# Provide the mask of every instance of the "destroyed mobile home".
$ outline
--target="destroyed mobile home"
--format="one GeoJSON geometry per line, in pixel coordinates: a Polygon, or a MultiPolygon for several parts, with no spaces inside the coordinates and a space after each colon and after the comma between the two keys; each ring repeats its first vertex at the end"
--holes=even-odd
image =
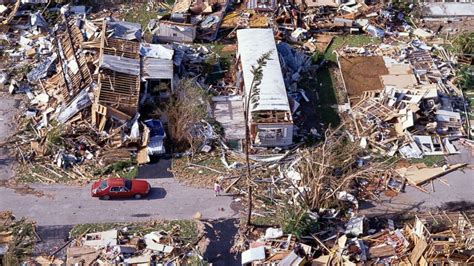
{"type": "MultiPolygon", "coordinates": [[[[242,253],[242,264],[251,265],[351,265],[366,264],[407,265],[432,265],[437,263],[450,264],[466,264],[472,259],[473,214],[460,212],[441,212],[439,213],[423,213],[416,216],[414,223],[405,225],[399,228],[395,225],[393,220],[379,221],[369,221],[363,217],[352,217],[343,228],[337,228],[339,233],[327,236],[328,231],[323,231],[297,240],[296,235],[284,234],[282,230],[277,228],[269,228],[264,232],[259,231],[252,233],[259,238],[249,240],[250,248],[242,253]],[[379,223],[379,228],[365,229],[368,223],[379,223]]],[[[336,229],[331,221],[320,217],[327,228],[336,229]]]]}
{"type": "MultiPolygon", "coordinates": [[[[15,143],[17,155],[24,162],[42,160],[52,157],[57,167],[41,164],[45,171],[57,176],[65,175],[77,180],[90,179],[90,168],[79,169],[78,164],[98,163],[104,165],[130,159],[131,153],[139,163],[148,163],[149,155],[165,153],[163,140],[166,136],[161,120],[155,119],[141,122],[139,110],[140,101],[161,104],[168,100],[174,89],[174,68],[173,59],[174,51],[172,46],[145,43],[141,42],[141,26],[137,24],[106,19],[95,21],[84,19],[66,10],[60,17],[59,22],[53,31],[48,31],[48,25],[36,25],[29,23],[25,27],[20,24],[11,25],[21,29],[20,46],[17,51],[12,50],[6,52],[22,54],[33,50],[37,56],[26,59],[29,63],[34,62],[34,58],[39,58],[38,64],[26,74],[27,80],[14,80],[21,77],[12,76],[8,86],[10,93],[26,93],[30,101],[26,115],[28,120],[22,129],[23,134],[13,136],[8,142],[15,143]],[[68,168],[73,168],[72,172],[66,174],[68,168]]],[[[40,181],[49,182],[50,178],[36,174],[40,181]]]]}
{"type": "Polygon", "coordinates": [[[454,139],[467,136],[465,117],[460,115],[464,112],[465,105],[461,91],[449,81],[454,77],[453,69],[441,58],[434,59],[427,50],[434,49],[446,53],[443,48],[428,47],[420,41],[411,43],[407,48],[381,45],[377,47],[356,48],[339,51],[338,60],[346,91],[348,111],[347,116],[352,122],[349,128],[355,139],[364,147],[369,147],[392,157],[397,151],[405,158],[419,158],[432,155],[457,154],[459,150],[450,142],[454,139]]]}

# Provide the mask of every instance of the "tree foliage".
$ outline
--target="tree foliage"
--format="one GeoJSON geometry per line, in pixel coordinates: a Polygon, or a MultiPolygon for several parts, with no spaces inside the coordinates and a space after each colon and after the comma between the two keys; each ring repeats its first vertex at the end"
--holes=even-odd
{"type": "Polygon", "coordinates": [[[455,37],[452,42],[453,47],[455,52],[459,54],[472,55],[474,54],[474,32],[470,32],[472,33],[466,33],[460,34],[455,37]]]}
{"type": "Polygon", "coordinates": [[[251,85],[250,100],[251,104],[255,107],[257,107],[259,103],[260,97],[260,87],[263,77],[263,69],[267,64],[268,61],[271,60],[271,56],[274,50],[270,50],[262,55],[261,57],[257,59],[257,64],[252,66],[251,72],[253,75],[253,80],[251,85]]]}
{"type": "Polygon", "coordinates": [[[175,148],[179,151],[183,151],[189,148],[193,142],[193,137],[190,131],[192,127],[207,117],[207,94],[200,88],[196,85],[194,80],[181,80],[178,85],[171,100],[167,105],[166,110],[168,117],[169,125],[168,127],[171,139],[175,148]]]}

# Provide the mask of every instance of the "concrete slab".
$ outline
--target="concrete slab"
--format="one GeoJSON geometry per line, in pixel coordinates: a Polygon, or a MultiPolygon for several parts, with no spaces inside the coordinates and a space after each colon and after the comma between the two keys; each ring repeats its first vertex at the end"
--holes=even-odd
{"type": "Polygon", "coordinates": [[[245,128],[243,102],[242,98],[239,96],[234,96],[226,97],[220,96],[222,97],[213,97],[213,114],[216,120],[223,126],[225,133],[226,139],[245,139],[245,128]]]}
{"type": "Polygon", "coordinates": [[[462,16],[470,17],[474,16],[474,3],[456,3],[425,3],[422,9],[422,16],[425,17],[464,17],[462,16]]]}

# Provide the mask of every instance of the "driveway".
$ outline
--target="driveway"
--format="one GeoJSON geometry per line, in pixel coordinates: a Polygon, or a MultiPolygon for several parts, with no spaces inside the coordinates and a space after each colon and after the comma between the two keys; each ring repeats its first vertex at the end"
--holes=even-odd
{"type": "Polygon", "coordinates": [[[412,186],[406,186],[405,193],[401,193],[394,197],[388,197],[382,194],[380,202],[363,202],[360,207],[360,213],[369,216],[396,216],[404,213],[413,212],[420,212],[439,208],[450,211],[474,209],[474,170],[468,167],[461,170],[455,171],[441,177],[446,182],[444,183],[435,178],[433,181],[434,192],[430,183],[423,187],[429,193],[423,192],[412,186]]]}

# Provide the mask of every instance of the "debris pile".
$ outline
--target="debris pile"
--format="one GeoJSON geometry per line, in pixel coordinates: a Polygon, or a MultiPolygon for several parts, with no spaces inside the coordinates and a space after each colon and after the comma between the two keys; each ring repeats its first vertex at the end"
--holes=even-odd
{"type": "Polygon", "coordinates": [[[18,265],[23,261],[29,259],[29,258],[33,252],[34,245],[39,239],[36,233],[35,223],[24,218],[17,220],[13,215],[11,211],[0,211],[0,261],[2,265],[18,265]]]}
{"type": "Polygon", "coordinates": [[[157,40],[161,42],[178,42],[191,43],[196,39],[208,41],[214,41],[217,37],[222,19],[228,6],[231,1],[226,0],[204,1],[179,0],[175,2],[170,14],[163,17],[156,23],[156,28],[152,29],[151,30],[157,40]]]}
{"type": "Polygon", "coordinates": [[[319,217],[317,222],[324,230],[313,234],[305,235],[297,239],[295,235],[283,233],[282,229],[276,228],[267,228],[265,232],[257,231],[252,232],[254,239],[248,240],[249,248],[242,252],[242,263],[249,263],[255,265],[278,263],[287,265],[313,263],[313,265],[356,264],[380,263],[385,264],[427,264],[436,262],[455,263],[468,263],[471,258],[473,226],[473,214],[461,212],[418,213],[414,219],[414,223],[407,223],[399,229],[392,219],[365,218],[356,216],[349,219],[346,224],[332,222],[329,218],[319,217]]]}
{"type": "Polygon", "coordinates": [[[136,232],[132,232],[132,228],[125,227],[119,230],[115,229],[110,230],[84,234],[73,240],[66,253],[67,258],[66,265],[74,265],[77,263],[84,263],[84,265],[101,264],[119,264],[123,263],[132,265],[139,264],[177,264],[186,263],[192,257],[201,259],[194,247],[202,236],[198,237],[196,242],[183,241],[180,236],[180,227],[176,224],[170,231],[152,231],[146,234],[140,231],[136,232]]]}
{"type": "Polygon", "coordinates": [[[351,122],[348,128],[360,145],[389,156],[393,156],[397,152],[404,158],[420,158],[424,156],[456,154],[460,152],[451,141],[467,135],[464,128],[465,122],[465,116],[461,115],[464,110],[464,102],[462,93],[453,83],[454,74],[453,62],[442,57],[433,57],[430,51],[437,52],[442,55],[445,50],[441,47],[428,47],[421,41],[413,41],[408,47],[404,45],[396,46],[382,44],[376,47],[352,48],[348,47],[338,52],[338,59],[346,87],[347,103],[350,107],[346,117],[351,122]],[[368,75],[358,71],[361,66],[353,67],[362,61],[371,69],[363,69],[368,75]]]}
{"type": "Polygon", "coordinates": [[[75,13],[78,8],[71,6],[63,6],[58,15],[57,22],[52,28],[39,13],[31,13],[28,18],[21,15],[15,16],[15,21],[9,24],[5,36],[10,43],[11,50],[5,50],[4,54],[8,59],[4,62],[5,85],[12,94],[25,93],[28,99],[24,112],[19,119],[18,132],[6,142],[22,163],[33,163],[36,167],[19,167],[24,175],[32,177],[37,181],[50,183],[64,180],[59,179],[81,181],[90,179],[92,174],[102,167],[117,162],[135,160],[140,164],[147,163],[151,154],[164,153],[164,143],[156,139],[165,137],[160,119],[142,123],[139,112],[140,87],[143,81],[148,92],[141,100],[158,104],[168,99],[173,87],[173,50],[171,46],[141,43],[141,25],[117,20],[107,17],[95,20],[89,20],[75,13]],[[160,84],[160,91],[155,92],[154,86],[160,84]],[[163,130],[156,129],[160,125],[163,130]]]}

